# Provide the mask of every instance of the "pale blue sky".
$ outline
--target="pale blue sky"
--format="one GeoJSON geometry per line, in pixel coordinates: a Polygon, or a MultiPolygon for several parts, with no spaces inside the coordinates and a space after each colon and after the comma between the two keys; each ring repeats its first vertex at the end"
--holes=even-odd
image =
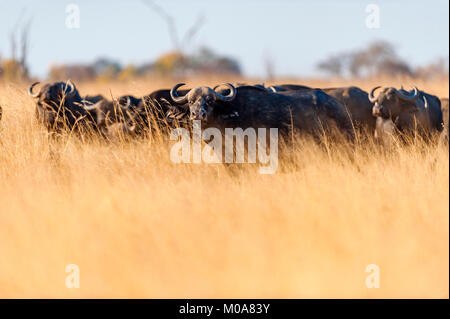
{"type": "MultiPolygon", "coordinates": [[[[196,19],[199,14],[203,14],[206,20],[194,43],[194,48],[204,44],[219,53],[232,56],[238,59],[248,75],[264,76],[264,56],[271,56],[274,62],[276,75],[313,76],[318,74],[315,66],[318,61],[333,53],[360,48],[377,39],[387,40],[395,44],[400,55],[415,65],[429,63],[439,57],[449,58],[449,0],[412,1],[400,0],[343,0],[339,1],[325,0],[308,1],[280,0],[239,0],[217,1],[195,0],[188,1],[174,0],[154,0],[173,15],[180,33],[186,30],[196,19]],[[365,8],[370,3],[379,4],[381,28],[370,29],[365,26],[366,15],[365,8]]],[[[122,63],[141,63],[152,60],[172,48],[166,25],[162,19],[139,0],[122,1],[118,0],[40,0],[16,0],[10,1],[0,0],[0,56],[10,56],[9,34],[21,14],[33,18],[31,36],[30,66],[32,74],[41,76],[46,75],[50,63],[68,63],[89,62],[98,57],[105,56],[116,59],[122,63]],[[66,5],[76,3],[80,9],[80,29],[69,29],[65,27],[66,5]]]]}

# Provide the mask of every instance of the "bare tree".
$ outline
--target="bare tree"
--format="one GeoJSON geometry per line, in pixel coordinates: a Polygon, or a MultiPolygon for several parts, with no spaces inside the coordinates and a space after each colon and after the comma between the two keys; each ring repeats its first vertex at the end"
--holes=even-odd
{"type": "Polygon", "coordinates": [[[24,77],[28,77],[28,69],[27,62],[29,47],[29,35],[31,27],[32,20],[33,19],[29,18],[23,22],[24,12],[22,12],[13,28],[10,33],[10,37],[11,57],[12,61],[19,63],[20,69],[20,76],[24,77]],[[20,50],[19,54],[17,51],[20,50]]]}
{"type": "Polygon", "coordinates": [[[20,41],[20,55],[19,62],[23,71],[24,76],[28,76],[28,64],[27,64],[29,48],[30,45],[29,40],[29,35],[31,27],[32,20],[30,17],[25,23],[22,28],[21,32],[20,41]]]}
{"type": "Polygon", "coordinates": [[[151,0],[142,0],[143,3],[156,13],[163,19],[164,19],[168,26],[169,36],[176,50],[180,50],[180,43],[178,34],[176,26],[174,20],[174,18],[169,14],[160,6],[153,1],[151,0]]]}
{"type": "Polygon", "coordinates": [[[399,59],[387,59],[382,61],[378,64],[376,72],[377,72],[376,75],[384,75],[393,76],[400,75],[413,76],[414,74],[410,66],[405,62],[399,59]]]}
{"type": "Polygon", "coordinates": [[[167,23],[170,38],[175,50],[179,52],[183,52],[192,42],[195,36],[199,31],[205,22],[205,18],[203,15],[199,15],[197,19],[194,23],[186,32],[182,38],[178,31],[176,26],[174,17],[171,15],[153,0],[142,0],[142,2],[161,17],[167,23]]]}
{"type": "Polygon", "coordinates": [[[320,62],[317,66],[320,69],[336,76],[349,75],[353,77],[385,75],[393,76],[398,75],[407,75],[412,76],[413,72],[407,62],[404,61],[398,56],[394,47],[391,43],[384,41],[375,41],[366,48],[352,52],[345,52],[332,56],[325,60],[320,62]]]}
{"type": "Polygon", "coordinates": [[[185,50],[192,44],[193,40],[201,28],[205,23],[206,21],[205,17],[202,14],[197,17],[197,19],[194,23],[186,32],[182,39],[181,44],[181,50],[185,50]]]}
{"type": "Polygon", "coordinates": [[[16,36],[14,32],[11,32],[10,35],[10,41],[11,55],[11,59],[16,60],[16,36]]]}
{"type": "Polygon", "coordinates": [[[381,66],[386,66],[387,64],[394,65],[393,61],[398,61],[398,65],[401,63],[396,53],[394,46],[390,43],[386,41],[376,41],[369,45],[367,49],[358,51],[352,54],[349,68],[352,75],[355,76],[360,76],[364,71],[367,75],[372,76],[380,72],[381,66]]]}

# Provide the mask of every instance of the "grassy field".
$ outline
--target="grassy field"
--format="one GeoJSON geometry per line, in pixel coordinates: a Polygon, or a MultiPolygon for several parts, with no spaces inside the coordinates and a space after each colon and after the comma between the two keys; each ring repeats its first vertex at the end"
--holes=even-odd
{"type": "MultiPolygon", "coordinates": [[[[86,298],[97,297],[170,298],[398,298],[449,298],[449,147],[415,143],[410,146],[396,146],[388,152],[372,144],[324,148],[300,139],[292,151],[283,153],[278,172],[273,175],[260,175],[254,164],[228,168],[222,165],[173,164],[169,158],[169,143],[153,140],[137,140],[108,143],[97,141],[83,142],[72,136],[50,144],[45,131],[35,122],[33,101],[26,95],[26,85],[0,83],[0,104],[3,108],[3,119],[0,125],[0,297],[86,298]],[[80,268],[80,289],[68,289],[65,284],[67,264],[77,264],[80,268]],[[368,289],[365,284],[369,263],[380,266],[380,289],[368,289]]],[[[125,83],[81,83],[78,87],[82,94],[120,95],[125,93],[139,95],[175,84],[169,80],[140,81],[125,83]]],[[[376,85],[415,85],[441,97],[448,97],[448,79],[433,82],[404,80],[379,79],[354,83],[367,90],[376,85]]],[[[344,80],[329,81],[286,79],[282,81],[324,87],[350,85],[344,80]]],[[[220,83],[225,79],[188,79],[189,86],[220,83]]]]}

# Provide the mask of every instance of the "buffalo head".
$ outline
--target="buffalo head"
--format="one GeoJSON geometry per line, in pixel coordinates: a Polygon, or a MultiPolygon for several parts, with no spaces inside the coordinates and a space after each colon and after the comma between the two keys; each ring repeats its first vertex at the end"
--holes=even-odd
{"type": "Polygon", "coordinates": [[[191,89],[188,93],[183,96],[179,96],[178,91],[177,93],[178,88],[184,85],[184,82],[176,85],[171,89],[170,94],[173,101],[179,104],[183,104],[189,106],[190,116],[190,120],[201,120],[207,122],[212,120],[214,107],[218,101],[226,102],[230,102],[236,97],[237,91],[235,87],[231,84],[227,83],[223,84],[228,87],[229,91],[228,95],[222,95],[215,90],[220,86],[218,86],[213,89],[206,87],[199,87],[191,89]]]}
{"type": "Polygon", "coordinates": [[[37,92],[33,92],[35,87],[40,84],[40,82],[36,82],[32,84],[29,88],[28,93],[31,97],[38,99],[38,103],[42,104],[43,106],[52,108],[59,107],[64,100],[69,99],[82,100],[74,84],[70,80],[66,82],[57,82],[53,84],[46,84],[41,87],[37,92]]]}
{"type": "Polygon", "coordinates": [[[40,83],[38,82],[33,83],[29,88],[28,92],[30,96],[36,99],[36,115],[39,120],[44,122],[49,128],[61,128],[67,125],[71,127],[76,124],[78,120],[84,116],[86,112],[82,106],[82,99],[73,83],[70,80],[66,82],[58,82],[41,86],[39,90],[35,90],[35,87],[40,83]]]}
{"type": "Polygon", "coordinates": [[[419,90],[415,87],[409,92],[402,88],[399,90],[391,87],[385,88],[376,96],[374,95],[376,90],[380,88],[379,86],[373,88],[369,94],[369,99],[374,105],[372,109],[373,116],[381,117],[386,119],[390,118],[394,118],[405,112],[416,112],[421,105],[427,108],[428,104],[427,99],[423,95],[423,103],[419,100],[420,94],[419,90]]]}

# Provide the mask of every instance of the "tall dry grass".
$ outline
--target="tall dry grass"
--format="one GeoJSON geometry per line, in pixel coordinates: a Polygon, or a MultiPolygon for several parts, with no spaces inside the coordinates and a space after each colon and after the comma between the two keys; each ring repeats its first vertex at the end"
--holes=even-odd
{"type": "MultiPolygon", "coordinates": [[[[177,165],[169,162],[169,144],[150,140],[136,140],[108,143],[97,140],[83,142],[74,136],[50,142],[45,132],[34,120],[33,102],[25,95],[25,86],[5,83],[0,86],[0,102],[5,112],[0,127],[0,297],[68,297],[203,298],[218,297],[303,298],[348,297],[365,298],[426,297],[449,298],[449,152],[446,146],[425,145],[419,141],[410,146],[396,146],[388,152],[372,144],[324,148],[300,139],[292,151],[282,153],[278,172],[273,175],[260,175],[254,165],[231,166],[196,164],[177,165]],[[68,290],[65,285],[67,264],[77,264],[81,271],[81,288],[68,290]],[[380,268],[380,289],[368,289],[365,284],[368,264],[377,264],[380,268]]],[[[79,84],[82,93],[145,94],[159,87],[171,87],[172,82],[137,83],[79,84]]],[[[448,83],[424,83],[421,87],[441,96],[448,96],[448,83]]],[[[304,83],[314,86],[335,86],[347,83],[310,81],[304,83]]],[[[190,85],[200,84],[202,79],[194,79],[190,85]]],[[[368,90],[373,83],[360,82],[368,90]]],[[[385,80],[384,85],[399,85],[385,80]]]]}

